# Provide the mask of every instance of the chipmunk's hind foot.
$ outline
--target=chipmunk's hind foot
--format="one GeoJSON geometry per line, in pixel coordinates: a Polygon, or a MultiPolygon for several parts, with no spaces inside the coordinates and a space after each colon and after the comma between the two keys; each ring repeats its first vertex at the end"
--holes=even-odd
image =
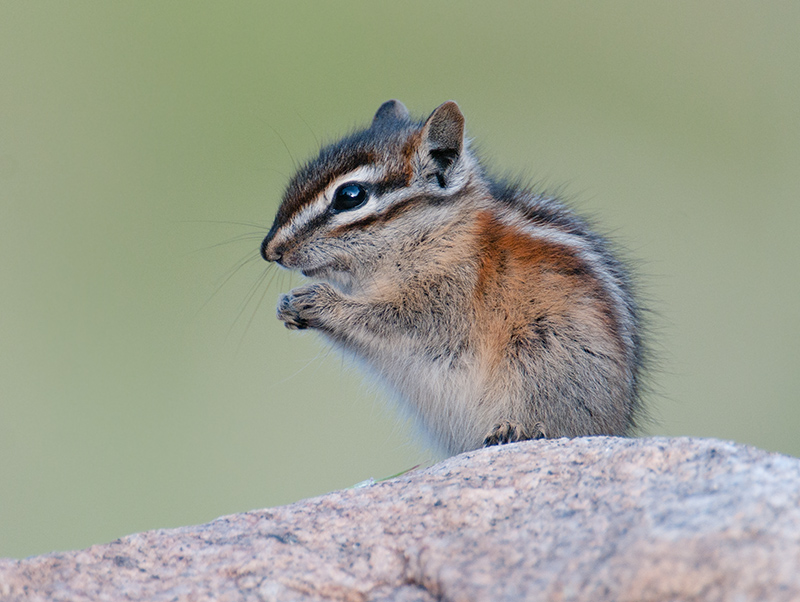
{"type": "Polygon", "coordinates": [[[520,441],[546,438],[543,422],[536,422],[531,431],[526,430],[524,426],[517,422],[507,421],[503,421],[494,426],[484,439],[483,446],[486,447],[520,441]]]}

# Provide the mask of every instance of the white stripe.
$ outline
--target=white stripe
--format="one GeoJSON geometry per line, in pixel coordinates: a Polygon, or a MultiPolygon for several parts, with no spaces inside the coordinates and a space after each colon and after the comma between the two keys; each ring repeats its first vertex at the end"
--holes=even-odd
{"type": "MultiPolygon", "coordinates": [[[[319,194],[314,200],[292,216],[290,220],[280,228],[274,237],[274,245],[278,245],[294,237],[295,233],[310,221],[327,211],[335,191],[338,187],[347,182],[375,183],[380,181],[384,176],[384,169],[374,166],[369,165],[360,167],[337,178],[319,194]]],[[[369,203],[357,211],[362,213],[369,203]]]]}
{"type": "Polygon", "coordinates": [[[600,279],[605,290],[613,299],[613,310],[618,314],[617,318],[620,326],[626,329],[631,319],[629,315],[622,313],[621,308],[628,306],[626,301],[628,297],[621,288],[620,283],[606,268],[603,255],[593,250],[591,242],[582,236],[565,232],[553,226],[541,224],[532,224],[522,215],[505,212],[500,216],[503,224],[510,227],[518,229],[532,238],[561,245],[573,250],[582,261],[591,268],[592,272],[600,279]]]}

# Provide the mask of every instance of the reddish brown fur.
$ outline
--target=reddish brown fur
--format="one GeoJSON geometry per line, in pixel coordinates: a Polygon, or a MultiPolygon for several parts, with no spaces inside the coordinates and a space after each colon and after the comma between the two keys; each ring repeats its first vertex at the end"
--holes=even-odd
{"type": "Polygon", "coordinates": [[[422,142],[422,130],[419,130],[412,133],[402,148],[401,156],[405,174],[407,174],[407,179],[409,183],[414,176],[414,159],[422,142]]]}
{"type": "Polygon", "coordinates": [[[508,355],[508,348],[517,333],[529,334],[537,320],[545,319],[554,327],[571,323],[582,327],[606,332],[606,342],[612,342],[616,352],[621,352],[621,344],[617,336],[612,307],[600,284],[577,256],[564,246],[528,236],[514,227],[503,224],[488,212],[482,212],[477,217],[474,230],[478,252],[478,272],[473,298],[475,322],[479,327],[478,344],[483,349],[485,365],[492,371],[499,366],[508,355]]]}

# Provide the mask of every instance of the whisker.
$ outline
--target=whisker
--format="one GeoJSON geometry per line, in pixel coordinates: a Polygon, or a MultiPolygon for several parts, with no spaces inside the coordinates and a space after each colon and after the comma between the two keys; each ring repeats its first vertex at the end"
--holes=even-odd
{"type": "Polygon", "coordinates": [[[310,126],[297,110],[294,110],[296,116],[302,121],[309,131],[314,139],[318,148],[321,147],[320,141],[313,130],[310,126]]]}
{"type": "MultiPolygon", "coordinates": [[[[263,291],[244,329],[237,346],[237,354],[239,353],[245,337],[256,315],[263,304],[266,294],[270,290],[270,286],[275,277],[276,271],[272,269],[272,275],[266,283],[263,289],[263,291]]],[[[265,270],[265,274],[270,271],[269,268],[265,270]]],[[[259,281],[263,283],[263,278],[259,281]]]]}
{"type": "Polygon", "coordinates": [[[227,274],[220,277],[217,282],[217,287],[196,312],[195,317],[209,304],[229,281],[246,265],[259,259],[259,254],[256,252],[250,251],[230,269],[228,270],[227,274]]]}
{"type": "Polygon", "coordinates": [[[202,251],[206,251],[237,242],[255,240],[261,240],[264,236],[263,232],[251,232],[238,235],[229,239],[210,245],[198,248],[190,253],[197,253],[202,251]]]}
{"type": "Polygon", "coordinates": [[[180,220],[176,223],[195,223],[216,224],[235,225],[244,226],[267,230],[267,227],[262,224],[251,222],[238,221],[226,220],[206,220],[195,219],[191,220],[180,220]]]}
{"type": "Polygon", "coordinates": [[[285,181],[289,181],[291,179],[288,174],[276,168],[268,166],[261,166],[259,169],[270,172],[273,172],[281,176],[285,181]]]}
{"type": "Polygon", "coordinates": [[[266,267],[251,286],[243,301],[239,305],[237,313],[226,336],[226,340],[228,340],[232,333],[234,328],[241,318],[254,296],[258,291],[259,288],[263,283],[273,266],[271,265],[266,267]]]}
{"type": "Polygon", "coordinates": [[[273,131],[280,140],[290,157],[292,161],[295,172],[299,169],[299,165],[292,154],[287,144],[283,138],[276,129],[271,126],[267,124],[273,131]]]}
{"type": "Polygon", "coordinates": [[[298,171],[299,165],[292,154],[287,144],[284,139],[276,129],[271,125],[260,115],[254,111],[251,113],[257,118],[267,127],[273,131],[273,132],[281,142],[283,145],[292,162],[295,172],[298,171]]]}
{"type": "Polygon", "coordinates": [[[280,385],[292,380],[307,369],[318,360],[318,356],[315,356],[306,361],[306,363],[300,367],[293,373],[288,375],[276,382],[276,385],[280,385]]]}
{"type": "Polygon", "coordinates": [[[223,286],[240,270],[249,263],[260,261],[260,254],[256,251],[251,250],[237,262],[224,274],[217,279],[217,283],[219,286],[223,286]]]}

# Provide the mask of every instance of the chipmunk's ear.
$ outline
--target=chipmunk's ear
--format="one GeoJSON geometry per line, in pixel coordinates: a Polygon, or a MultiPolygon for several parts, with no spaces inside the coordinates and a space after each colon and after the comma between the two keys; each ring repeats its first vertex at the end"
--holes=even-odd
{"type": "Polygon", "coordinates": [[[389,100],[381,105],[373,118],[372,127],[394,121],[406,121],[410,119],[410,116],[408,110],[403,103],[397,100],[389,100]]]}
{"type": "Polygon", "coordinates": [[[420,150],[427,153],[437,167],[436,176],[441,187],[446,187],[448,172],[461,156],[464,144],[464,129],[465,119],[458,106],[454,101],[448,101],[436,108],[423,125],[421,136],[422,147],[420,150]]]}

